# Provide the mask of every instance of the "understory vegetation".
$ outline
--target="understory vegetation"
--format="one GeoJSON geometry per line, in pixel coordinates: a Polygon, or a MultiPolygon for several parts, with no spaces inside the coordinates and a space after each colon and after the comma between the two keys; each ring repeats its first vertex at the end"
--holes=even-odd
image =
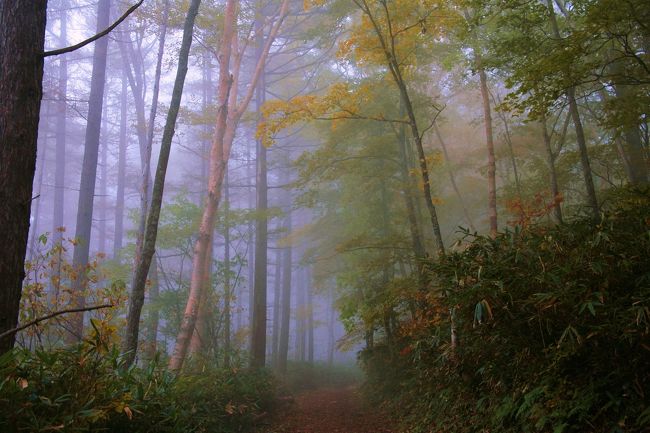
{"type": "Polygon", "coordinates": [[[218,369],[213,367],[194,365],[180,376],[171,373],[156,359],[146,367],[126,366],[116,347],[108,348],[99,335],[72,349],[26,351],[19,349],[4,354],[0,359],[0,431],[10,432],[80,431],[139,432],[209,432],[220,433],[250,431],[254,423],[272,406],[274,399],[274,380],[268,371],[245,368],[218,369]]]}
{"type": "Polygon", "coordinates": [[[563,225],[538,224],[506,231],[495,238],[466,233],[457,249],[438,262],[429,264],[430,291],[418,295],[413,316],[409,314],[413,299],[404,298],[390,306],[396,316],[391,340],[382,339],[359,355],[368,377],[367,395],[391,403],[415,432],[603,432],[647,432],[650,428],[650,270],[650,196],[647,191],[617,191],[611,192],[596,226],[591,217],[578,217],[563,225]],[[455,347],[451,344],[452,320],[458,340],[455,347]]]}

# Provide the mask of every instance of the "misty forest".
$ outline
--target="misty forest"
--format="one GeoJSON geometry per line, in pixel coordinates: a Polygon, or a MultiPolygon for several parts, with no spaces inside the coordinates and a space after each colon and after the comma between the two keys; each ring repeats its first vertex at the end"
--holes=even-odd
{"type": "Polygon", "coordinates": [[[0,0],[0,432],[336,433],[650,433],[650,2],[641,0],[0,0]]]}

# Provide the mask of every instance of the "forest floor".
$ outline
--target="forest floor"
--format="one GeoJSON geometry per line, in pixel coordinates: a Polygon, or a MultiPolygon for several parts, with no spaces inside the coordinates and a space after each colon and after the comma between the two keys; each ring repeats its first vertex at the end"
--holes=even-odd
{"type": "Polygon", "coordinates": [[[307,391],[297,394],[292,402],[275,416],[270,426],[263,429],[263,433],[398,433],[390,419],[384,414],[375,409],[367,407],[362,400],[357,388],[353,386],[348,387],[322,388],[307,391]]]}

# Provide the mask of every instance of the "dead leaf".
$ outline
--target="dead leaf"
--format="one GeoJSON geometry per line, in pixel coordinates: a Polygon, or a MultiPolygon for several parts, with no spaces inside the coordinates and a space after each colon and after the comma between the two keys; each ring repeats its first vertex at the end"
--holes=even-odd
{"type": "Polygon", "coordinates": [[[23,378],[19,378],[18,380],[18,384],[21,389],[24,389],[28,387],[28,385],[29,385],[27,380],[23,378]]]}

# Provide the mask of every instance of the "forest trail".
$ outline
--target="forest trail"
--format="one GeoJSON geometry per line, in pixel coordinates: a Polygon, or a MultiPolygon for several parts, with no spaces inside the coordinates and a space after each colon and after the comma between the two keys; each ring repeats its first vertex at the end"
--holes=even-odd
{"type": "Polygon", "coordinates": [[[307,391],[296,395],[294,403],[284,412],[278,415],[272,426],[262,431],[265,433],[397,433],[385,415],[365,406],[357,388],[353,386],[340,388],[323,388],[307,391]]]}

